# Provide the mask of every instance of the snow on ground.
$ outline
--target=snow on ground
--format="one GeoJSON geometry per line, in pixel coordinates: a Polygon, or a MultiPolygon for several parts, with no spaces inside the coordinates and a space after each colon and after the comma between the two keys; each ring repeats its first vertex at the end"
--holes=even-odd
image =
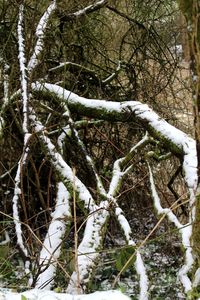
{"type": "Polygon", "coordinates": [[[35,289],[21,293],[14,293],[7,291],[0,291],[0,300],[26,300],[24,299],[31,300],[83,300],[127,300],[131,299],[129,297],[124,295],[119,291],[111,291],[113,290],[108,291],[96,292],[91,294],[85,295],[73,295],[61,293],[56,293],[52,291],[47,291],[35,289]]]}

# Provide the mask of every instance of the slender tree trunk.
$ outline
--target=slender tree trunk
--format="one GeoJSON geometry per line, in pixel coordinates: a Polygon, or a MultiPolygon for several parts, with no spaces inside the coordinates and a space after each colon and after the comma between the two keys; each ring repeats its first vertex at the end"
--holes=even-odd
{"type": "Polygon", "coordinates": [[[186,20],[182,12],[180,12],[180,15],[178,21],[180,22],[181,36],[181,42],[183,50],[183,57],[184,61],[188,63],[190,60],[190,52],[188,36],[187,29],[187,25],[186,20]]]}
{"type": "Polygon", "coordinates": [[[180,8],[186,19],[187,25],[188,36],[190,53],[190,63],[191,75],[193,90],[193,103],[194,121],[195,135],[197,151],[198,163],[198,186],[196,194],[196,208],[195,217],[193,221],[193,230],[192,235],[193,251],[198,263],[198,269],[200,266],[200,4],[199,0],[179,0],[180,8]]]}

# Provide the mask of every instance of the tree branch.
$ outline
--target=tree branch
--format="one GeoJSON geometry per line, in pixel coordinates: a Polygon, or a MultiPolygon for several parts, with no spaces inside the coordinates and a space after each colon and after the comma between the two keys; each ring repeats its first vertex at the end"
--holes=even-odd
{"type": "Polygon", "coordinates": [[[100,0],[95,3],[88,6],[76,12],[63,16],[60,17],[61,22],[65,22],[67,21],[76,19],[82,16],[87,15],[96,11],[103,7],[107,4],[108,0],[100,0]]]}
{"type": "Polygon", "coordinates": [[[40,96],[44,97],[45,96],[50,99],[56,99],[60,102],[64,102],[66,101],[71,111],[75,111],[81,115],[85,115],[93,118],[97,118],[112,121],[118,121],[127,122],[127,116],[129,121],[133,121],[137,120],[151,135],[161,142],[163,146],[177,156],[183,158],[183,167],[185,179],[191,195],[191,205],[194,205],[194,195],[197,185],[197,162],[196,145],[195,141],[186,134],[159,117],[148,105],[136,101],[114,102],[110,101],[89,99],[78,96],[78,95],[56,85],[45,83],[44,84],[36,83],[32,85],[33,92],[40,96]]]}
{"type": "Polygon", "coordinates": [[[28,66],[28,73],[30,74],[35,68],[38,65],[39,61],[39,56],[43,49],[44,43],[44,33],[46,29],[47,25],[48,22],[51,15],[56,8],[56,1],[53,1],[49,6],[46,11],[43,15],[39,22],[37,27],[36,30],[37,41],[33,51],[33,53],[29,61],[28,66]]]}

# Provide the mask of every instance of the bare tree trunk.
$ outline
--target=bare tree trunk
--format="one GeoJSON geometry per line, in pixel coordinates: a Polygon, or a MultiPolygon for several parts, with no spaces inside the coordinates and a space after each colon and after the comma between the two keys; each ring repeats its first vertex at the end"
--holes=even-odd
{"type": "Polygon", "coordinates": [[[181,32],[181,42],[183,49],[183,58],[185,62],[189,62],[190,60],[190,53],[189,42],[187,30],[187,23],[185,18],[183,14],[181,13],[183,12],[180,12],[179,21],[181,32]]]}
{"type": "Polygon", "coordinates": [[[196,194],[196,207],[195,216],[193,222],[192,238],[193,252],[197,262],[197,270],[195,270],[195,278],[193,286],[196,287],[200,284],[200,228],[200,4],[198,0],[179,0],[180,8],[185,16],[187,24],[187,28],[189,41],[190,55],[190,64],[191,74],[193,93],[193,104],[194,122],[196,145],[197,149],[198,167],[198,186],[196,194]]]}

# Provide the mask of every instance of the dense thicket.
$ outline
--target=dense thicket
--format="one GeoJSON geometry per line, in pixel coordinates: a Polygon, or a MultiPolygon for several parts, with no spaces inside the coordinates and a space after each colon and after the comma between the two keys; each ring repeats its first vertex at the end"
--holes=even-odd
{"type": "MultiPolygon", "coordinates": [[[[186,164],[190,165],[191,161],[185,157],[193,153],[193,140],[169,125],[169,123],[193,135],[191,124],[191,95],[187,57],[186,37],[186,25],[175,1],[135,1],[131,0],[117,1],[67,1],[60,0],[56,3],[47,1],[17,1],[0,1],[1,18],[0,31],[1,86],[0,90],[1,102],[0,147],[1,151],[0,170],[1,174],[0,201],[2,224],[2,241],[8,234],[11,239],[11,255],[16,255],[12,247],[17,244],[25,265],[26,275],[32,287],[52,287],[54,278],[42,277],[52,261],[63,273],[61,280],[64,286],[68,285],[69,292],[90,290],[87,284],[91,276],[94,267],[84,251],[86,271],[81,257],[83,244],[90,253],[95,252],[94,260],[104,244],[116,246],[115,236],[120,224],[128,246],[133,244],[131,233],[123,224],[136,218],[143,220],[144,215],[148,218],[148,209],[153,207],[150,194],[155,188],[153,179],[149,180],[149,171],[147,160],[159,175],[155,176],[156,187],[163,205],[168,208],[176,203],[173,213],[178,216],[183,216],[182,223],[174,222],[178,229],[191,219],[187,193],[189,188],[191,202],[193,195],[188,177],[186,164]],[[48,245],[48,234],[52,233],[53,222],[58,222],[62,232],[56,247],[48,245]],[[93,229],[90,248],[85,238],[88,233],[87,228],[93,229]],[[62,197],[66,213],[56,211],[62,197]],[[161,120],[146,106],[132,100],[148,104],[160,115],[161,120]],[[170,135],[170,130],[180,136],[179,141],[170,135]],[[92,99],[106,99],[108,102],[96,102],[92,99]],[[123,219],[121,208],[125,211],[127,219],[123,219]],[[95,218],[89,225],[91,214],[95,218]],[[46,263],[44,256],[49,258],[46,263]],[[145,135],[147,130],[150,136],[145,135]]],[[[146,273],[139,270],[140,253],[136,251],[137,255],[136,267],[140,280],[140,299],[147,299],[147,286],[146,273]]],[[[191,254],[183,234],[182,238],[186,253],[186,269],[191,254]]],[[[191,291],[191,284],[185,283],[182,277],[187,276],[187,271],[179,274],[186,292],[191,291]]],[[[143,227],[139,224],[137,239],[145,238],[143,227]]]]}

